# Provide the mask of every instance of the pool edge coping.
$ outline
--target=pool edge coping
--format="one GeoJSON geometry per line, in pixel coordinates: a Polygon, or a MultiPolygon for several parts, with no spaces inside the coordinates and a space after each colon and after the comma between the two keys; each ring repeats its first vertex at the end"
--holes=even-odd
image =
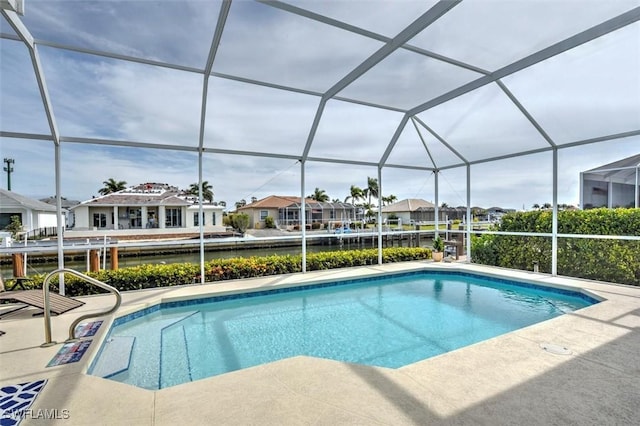
{"type": "MultiPolygon", "coordinates": [[[[194,289],[193,285],[182,286],[164,295],[157,295],[140,304],[130,306],[109,315],[105,323],[106,327],[93,337],[93,341],[98,349],[92,350],[81,369],[80,374],[92,376],[89,371],[102,351],[105,341],[117,320],[137,312],[141,313],[137,318],[161,309],[162,304],[232,295],[292,288],[300,288],[338,281],[348,281],[402,274],[426,272],[446,272],[488,276],[492,278],[518,282],[578,293],[595,300],[596,302],[581,309],[588,309],[610,300],[594,290],[583,287],[588,284],[601,285],[617,285],[610,283],[605,283],[569,277],[560,277],[526,271],[491,268],[483,265],[465,263],[453,264],[435,264],[431,262],[412,263],[397,269],[380,271],[375,269],[378,265],[369,265],[361,267],[314,271],[318,277],[306,277],[301,273],[287,274],[283,277],[299,280],[280,283],[271,283],[261,286],[243,286],[239,288],[221,289],[216,291],[215,287],[227,284],[227,287],[247,282],[256,282],[283,276],[279,275],[232,280],[225,282],[210,282],[194,288],[208,290],[199,294],[171,295],[171,293],[194,289]],[[322,276],[331,271],[336,272],[350,272],[349,276],[340,278],[322,276]],[[143,313],[149,309],[154,309],[149,312],[143,313]]],[[[401,367],[402,368],[428,361],[482,342],[476,343],[401,367]]],[[[157,392],[164,389],[146,389],[130,385],[144,391],[157,392]]],[[[518,330],[492,337],[490,340],[516,332],[518,330]]],[[[542,323],[535,323],[524,328],[535,326],[542,323]]],[[[212,379],[215,375],[202,380],[212,379]]],[[[224,373],[231,374],[235,372],[224,373]]]]}

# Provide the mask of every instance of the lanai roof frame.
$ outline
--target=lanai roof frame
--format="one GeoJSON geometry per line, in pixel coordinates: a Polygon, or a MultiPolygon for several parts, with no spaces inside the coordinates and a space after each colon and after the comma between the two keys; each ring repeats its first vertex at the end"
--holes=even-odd
{"type": "MultiPolygon", "coordinates": [[[[640,127],[579,139],[559,142],[547,131],[545,127],[503,80],[531,67],[625,28],[633,27],[637,30],[640,17],[640,6],[631,7],[621,12],[614,6],[609,10],[600,5],[589,5],[606,17],[592,25],[590,15],[583,22],[567,23],[580,31],[567,37],[566,32],[559,31],[563,36],[537,50],[528,45],[524,55],[495,67],[481,66],[414,44],[427,29],[438,26],[442,19],[449,20],[462,15],[471,8],[470,3],[456,0],[436,2],[392,38],[314,11],[281,2],[258,2],[263,6],[337,30],[380,43],[380,47],[362,60],[341,78],[324,91],[313,90],[216,71],[219,49],[232,8],[232,2],[226,0],[221,2],[206,61],[201,68],[138,56],[86,47],[68,45],[62,42],[34,37],[16,13],[9,10],[2,10],[2,15],[14,33],[1,33],[0,39],[24,43],[29,52],[49,129],[50,135],[0,129],[0,138],[44,139],[53,141],[55,146],[56,192],[60,198],[59,163],[60,143],[84,143],[197,152],[199,181],[202,182],[202,156],[211,154],[251,156],[270,158],[297,159],[301,165],[301,197],[305,192],[304,175],[306,162],[326,162],[339,164],[368,166],[377,169],[379,182],[382,189],[382,169],[386,167],[410,169],[435,172],[436,207],[438,203],[438,172],[450,168],[466,167],[467,215],[470,211],[471,165],[540,152],[551,152],[553,160],[553,188],[554,222],[552,235],[553,241],[553,273],[556,274],[557,224],[558,149],[640,136],[640,127]],[[64,49],[98,57],[105,57],[202,75],[203,80],[198,137],[198,143],[193,145],[176,145],[144,141],[97,138],[60,134],[38,49],[39,45],[54,49],[64,49]],[[280,154],[262,150],[220,148],[207,145],[205,134],[210,77],[224,79],[312,96],[320,100],[303,149],[298,152],[280,154]],[[425,116],[425,112],[436,111],[440,106],[483,88],[496,85],[497,89],[544,142],[539,145],[472,159],[460,154],[456,138],[440,133],[425,116]],[[350,96],[340,96],[342,92],[369,72],[401,50],[479,75],[477,79],[464,83],[449,91],[408,109],[400,108],[350,96]],[[378,158],[358,159],[310,155],[317,144],[316,137],[325,109],[330,102],[343,102],[368,108],[386,110],[402,115],[394,132],[378,158]],[[443,145],[459,162],[444,164],[431,156],[431,150],[421,141],[432,162],[412,165],[389,163],[389,158],[410,119],[417,133],[416,138],[422,139],[421,129],[425,129],[443,145]]],[[[305,206],[301,205],[303,219],[305,206]]],[[[491,19],[500,17],[494,14],[491,19]]]]}

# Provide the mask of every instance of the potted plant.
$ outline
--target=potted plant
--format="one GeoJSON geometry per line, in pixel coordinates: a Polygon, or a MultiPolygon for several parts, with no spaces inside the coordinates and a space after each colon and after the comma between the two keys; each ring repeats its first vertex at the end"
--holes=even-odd
{"type": "Polygon", "coordinates": [[[444,252],[443,254],[444,248],[444,243],[442,239],[438,236],[433,240],[433,245],[432,258],[434,261],[439,262],[443,260],[444,252]]]}

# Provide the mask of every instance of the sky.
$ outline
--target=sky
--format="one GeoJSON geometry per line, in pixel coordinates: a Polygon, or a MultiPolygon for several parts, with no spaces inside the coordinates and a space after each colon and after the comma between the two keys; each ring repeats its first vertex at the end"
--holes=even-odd
{"type": "MultiPolygon", "coordinates": [[[[351,186],[366,187],[368,177],[378,177],[377,163],[382,160],[395,134],[399,135],[382,170],[382,194],[436,201],[434,172],[392,166],[438,168],[438,204],[466,205],[467,170],[462,159],[473,162],[551,146],[542,133],[535,128],[509,96],[513,95],[558,149],[558,203],[579,204],[579,172],[640,153],[640,135],[563,149],[564,145],[588,139],[640,130],[640,23],[635,23],[500,79],[507,92],[494,82],[421,112],[400,128],[405,112],[483,76],[479,71],[491,72],[640,5],[640,0],[590,1],[478,1],[459,4],[407,42],[468,66],[462,67],[405,49],[395,50],[326,102],[303,168],[300,161],[323,95],[385,44],[379,38],[394,37],[434,5],[436,1],[288,1],[292,5],[362,29],[358,34],[256,2],[237,0],[232,3],[208,83],[203,143],[203,178],[213,186],[214,198],[233,206],[236,201],[275,195],[300,195],[303,180],[305,196],[320,187],[333,199],[345,200],[351,186]],[[272,86],[249,84],[237,79],[257,80],[272,86]],[[331,163],[335,160],[349,160],[360,164],[331,163]]],[[[84,201],[96,195],[106,179],[112,178],[132,184],[162,182],[184,188],[198,181],[198,153],[171,149],[151,149],[155,146],[198,147],[200,133],[204,70],[221,5],[213,1],[29,1],[22,22],[38,42],[38,53],[57,126],[63,138],[60,150],[61,196],[84,201]],[[179,65],[180,71],[47,46],[43,41],[179,65]],[[86,143],[86,139],[122,142],[133,146],[86,143]]],[[[55,195],[55,149],[50,139],[11,137],[11,133],[51,135],[29,53],[2,16],[0,34],[0,158],[14,158],[11,190],[30,197],[42,198],[55,195]]],[[[552,153],[548,151],[470,166],[472,206],[522,209],[552,201],[552,153]]],[[[6,173],[0,176],[0,187],[7,188],[6,173]]]]}

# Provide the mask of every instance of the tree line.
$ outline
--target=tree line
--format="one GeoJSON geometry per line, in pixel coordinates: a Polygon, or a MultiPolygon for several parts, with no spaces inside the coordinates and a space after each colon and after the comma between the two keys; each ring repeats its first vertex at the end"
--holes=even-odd
{"type": "MultiPolygon", "coordinates": [[[[381,204],[383,206],[396,202],[398,198],[394,195],[380,196],[378,180],[375,178],[367,177],[367,185],[363,188],[356,185],[351,185],[348,194],[343,201],[337,198],[331,198],[324,189],[316,187],[313,193],[307,197],[319,202],[350,203],[362,207],[367,211],[367,215],[372,215],[374,206],[381,204]],[[377,205],[374,201],[378,201],[377,205]]],[[[106,195],[120,191],[127,188],[127,182],[110,178],[102,182],[103,186],[98,192],[102,195],[106,195]]],[[[213,203],[214,194],[212,185],[207,181],[202,181],[202,192],[203,200],[213,203]]],[[[199,187],[198,183],[192,183],[183,193],[199,197],[199,187]]],[[[236,209],[244,206],[248,203],[243,199],[235,203],[236,209]]],[[[220,200],[217,204],[226,206],[226,202],[220,200]]],[[[256,202],[258,198],[252,197],[250,202],[256,202]]]]}
{"type": "MultiPolygon", "coordinates": [[[[110,178],[103,182],[103,187],[98,191],[102,196],[121,191],[127,188],[127,181],[119,181],[113,178],[110,178]]],[[[202,181],[202,196],[205,201],[212,203],[214,198],[213,186],[207,181],[202,181]]],[[[198,183],[191,183],[187,189],[183,190],[184,194],[199,197],[199,187],[198,183]]],[[[222,201],[216,203],[223,206],[226,206],[226,202],[222,201]]]]}

